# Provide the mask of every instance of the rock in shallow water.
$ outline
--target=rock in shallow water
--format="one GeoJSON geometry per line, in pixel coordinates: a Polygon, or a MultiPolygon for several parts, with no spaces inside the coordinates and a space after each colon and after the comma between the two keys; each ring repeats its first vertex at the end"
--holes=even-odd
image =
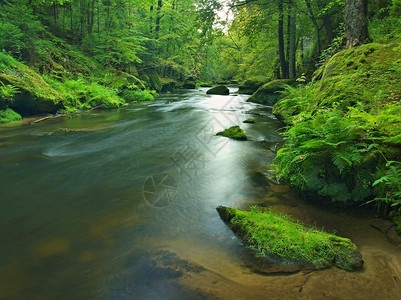
{"type": "Polygon", "coordinates": [[[275,261],[280,264],[289,265],[293,265],[293,271],[299,270],[296,266],[302,266],[308,268],[321,269],[330,267],[334,265],[340,268],[351,271],[361,268],[363,264],[363,259],[355,244],[349,239],[336,236],[313,228],[309,228],[292,220],[286,215],[276,213],[269,209],[265,210],[261,208],[252,208],[250,212],[227,207],[221,206],[216,209],[221,217],[229,226],[244,242],[249,248],[253,250],[255,257],[264,257],[269,261],[275,261]]]}
{"type": "Polygon", "coordinates": [[[222,86],[217,86],[210,89],[206,92],[206,94],[223,95],[229,95],[229,90],[226,86],[220,85],[222,86]]]}

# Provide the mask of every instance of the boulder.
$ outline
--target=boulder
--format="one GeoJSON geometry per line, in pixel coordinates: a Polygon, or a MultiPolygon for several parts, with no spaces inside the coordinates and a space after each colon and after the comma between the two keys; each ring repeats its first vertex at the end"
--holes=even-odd
{"type": "Polygon", "coordinates": [[[195,89],[196,87],[196,85],[194,81],[187,81],[183,84],[183,88],[186,89],[195,89]]]}
{"type": "Polygon", "coordinates": [[[242,240],[253,252],[256,257],[264,257],[268,260],[284,264],[289,264],[302,265],[308,268],[321,269],[336,266],[343,269],[351,271],[356,270],[361,268],[363,264],[362,256],[355,245],[350,239],[344,238],[313,228],[309,228],[299,223],[294,221],[287,215],[276,213],[270,209],[266,209],[254,207],[249,211],[244,211],[228,207],[221,206],[216,209],[221,217],[227,224],[242,240]]]}
{"type": "Polygon", "coordinates": [[[289,85],[294,83],[294,80],[290,79],[277,79],[279,80],[274,80],[267,83],[260,87],[247,101],[248,102],[253,102],[270,106],[273,106],[278,100],[280,96],[280,92],[284,90],[284,85],[287,84],[289,85]]]}
{"type": "Polygon", "coordinates": [[[256,121],[252,118],[249,118],[245,120],[244,119],[243,123],[247,123],[254,124],[255,122],[256,121]]]}
{"type": "Polygon", "coordinates": [[[8,105],[11,109],[24,116],[45,113],[54,113],[63,107],[62,102],[62,95],[55,90],[37,73],[28,67],[12,58],[11,56],[0,52],[0,59],[2,66],[0,73],[0,81],[5,85],[11,85],[17,88],[17,92],[14,96],[13,100],[8,105]]]}
{"type": "Polygon", "coordinates": [[[239,126],[233,126],[218,133],[215,135],[222,136],[237,140],[247,140],[247,137],[243,131],[239,126]]]}
{"type": "Polygon", "coordinates": [[[257,77],[253,77],[239,84],[239,88],[237,92],[237,93],[242,94],[247,94],[252,95],[255,91],[256,93],[257,89],[266,83],[270,81],[270,79],[266,77],[260,76],[255,76],[257,77]]]}
{"type": "Polygon", "coordinates": [[[210,89],[206,92],[206,94],[221,95],[229,95],[229,90],[226,86],[222,85],[221,85],[214,87],[210,89]]]}

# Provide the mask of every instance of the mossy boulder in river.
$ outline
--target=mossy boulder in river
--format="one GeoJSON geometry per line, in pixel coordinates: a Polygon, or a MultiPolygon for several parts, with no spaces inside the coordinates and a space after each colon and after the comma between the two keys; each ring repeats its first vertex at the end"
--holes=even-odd
{"type": "Polygon", "coordinates": [[[210,89],[206,92],[206,94],[223,95],[229,95],[229,90],[226,86],[222,85],[221,85],[214,87],[210,89]]]}
{"type": "Polygon", "coordinates": [[[242,94],[247,94],[251,95],[255,92],[256,92],[258,88],[272,80],[267,77],[260,76],[256,76],[248,79],[240,84],[237,93],[242,94]]]}
{"type": "Polygon", "coordinates": [[[253,118],[249,118],[245,120],[244,119],[243,123],[247,123],[252,124],[256,123],[254,119],[253,118]]]}
{"type": "Polygon", "coordinates": [[[363,264],[362,256],[355,245],[350,239],[344,238],[318,230],[314,228],[309,228],[292,220],[289,216],[282,214],[275,213],[270,209],[265,209],[254,207],[249,212],[227,207],[221,206],[216,209],[221,217],[238,236],[254,251],[256,256],[263,257],[281,262],[288,263],[301,264],[309,267],[312,266],[317,269],[327,268],[334,265],[340,268],[351,271],[361,268],[363,264]]]}
{"type": "Polygon", "coordinates": [[[48,84],[44,80],[40,75],[28,67],[6,54],[0,52],[0,81],[5,85],[13,85],[17,90],[11,102],[6,106],[8,106],[17,112],[23,115],[31,115],[41,113],[53,113],[62,108],[61,99],[62,101],[62,96],[48,84]]]}
{"type": "Polygon", "coordinates": [[[260,87],[247,101],[248,102],[252,102],[266,105],[273,106],[277,101],[280,96],[279,92],[284,90],[284,85],[287,84],[291,84],[295,81],[291,79],[277,79],[279,80],[274,80],[267,83],[260,87]]]}
{"type": "Polygon", "coordinates": [[[196,83],[193,81],[187,81],[183,84],[183,88],[186,89],[196,89],[196,83]]]}
{"type": "Polygon", "coordinates": [[[215,135],[218,135],[226,137],[233,139],[240,140],[247,140],[247,137],[243,131],[239,126],[233,126],[221,132],[219,132],[215,135]]]}

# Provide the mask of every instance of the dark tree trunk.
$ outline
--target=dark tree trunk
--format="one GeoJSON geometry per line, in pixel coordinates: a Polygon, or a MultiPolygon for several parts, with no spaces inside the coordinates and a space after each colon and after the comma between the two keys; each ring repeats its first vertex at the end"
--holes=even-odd
{"type": "Polygon", "coordinates": [[[289,77],[291,78],[295,78],[296,76],[296,25],[295,8],[295,4],[293,0],[291,0],[289,6],[289,38],[289,77]]]}
{"type": "Polygon", "coordinates": [[[282,78],[288,78],[288,72],[287,63],[285,55],[285,51],[284,30],[284,14],[283,1],[279,0],[278,5],[279,12],[278,31],[279,51],[280,64],[281,68],[281,74],[282,78]]]}
{"type": "Polygon", "coordinates": [[[162,17],[161,13],[161,9],[163,5],[163,4],[162,0],[158,0],[157,11],[156,17],[155,32],[155,38],[158,39],[159,37],[160,25],[160,21],[162,17]]]}
{"type": "Polygon", "coordinates": [[[345,38],[346,48],[351,48],[362,44],[368,40],[367,14],[367,0],[347,0],[345,10],[345,38]]]}

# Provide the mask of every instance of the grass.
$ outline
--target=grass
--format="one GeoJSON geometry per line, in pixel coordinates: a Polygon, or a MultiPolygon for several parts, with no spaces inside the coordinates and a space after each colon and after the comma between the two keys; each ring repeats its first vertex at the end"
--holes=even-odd
{"type": "Polygon", "coordinates": [[[215,135],[222,136],[238,140],[247,140],[247,137],[242,129],[238,126],[233,126],[221,132],[219,132],[215,135]]]}
{"type": "Polygon", "coordinates": [[[294,221],[287,215],[274,212],[270,209],[265,209],[257,207],[251,207],[251,211],[243,211],[232,208],[220,207],[218,210],[223,219],[228,222],[233,231],[237,233],[246,243],[249,247],[257,251],[258,255],[262,256],[266,256],[288,262],[297,262],[311,264],[319,269],[335,265],[340,268],[348,270],[353,270],[361,266],[362,260],[356,246],[350,239],[344,238],[313,228],[307,227],[299,223],[294,221]]]}

